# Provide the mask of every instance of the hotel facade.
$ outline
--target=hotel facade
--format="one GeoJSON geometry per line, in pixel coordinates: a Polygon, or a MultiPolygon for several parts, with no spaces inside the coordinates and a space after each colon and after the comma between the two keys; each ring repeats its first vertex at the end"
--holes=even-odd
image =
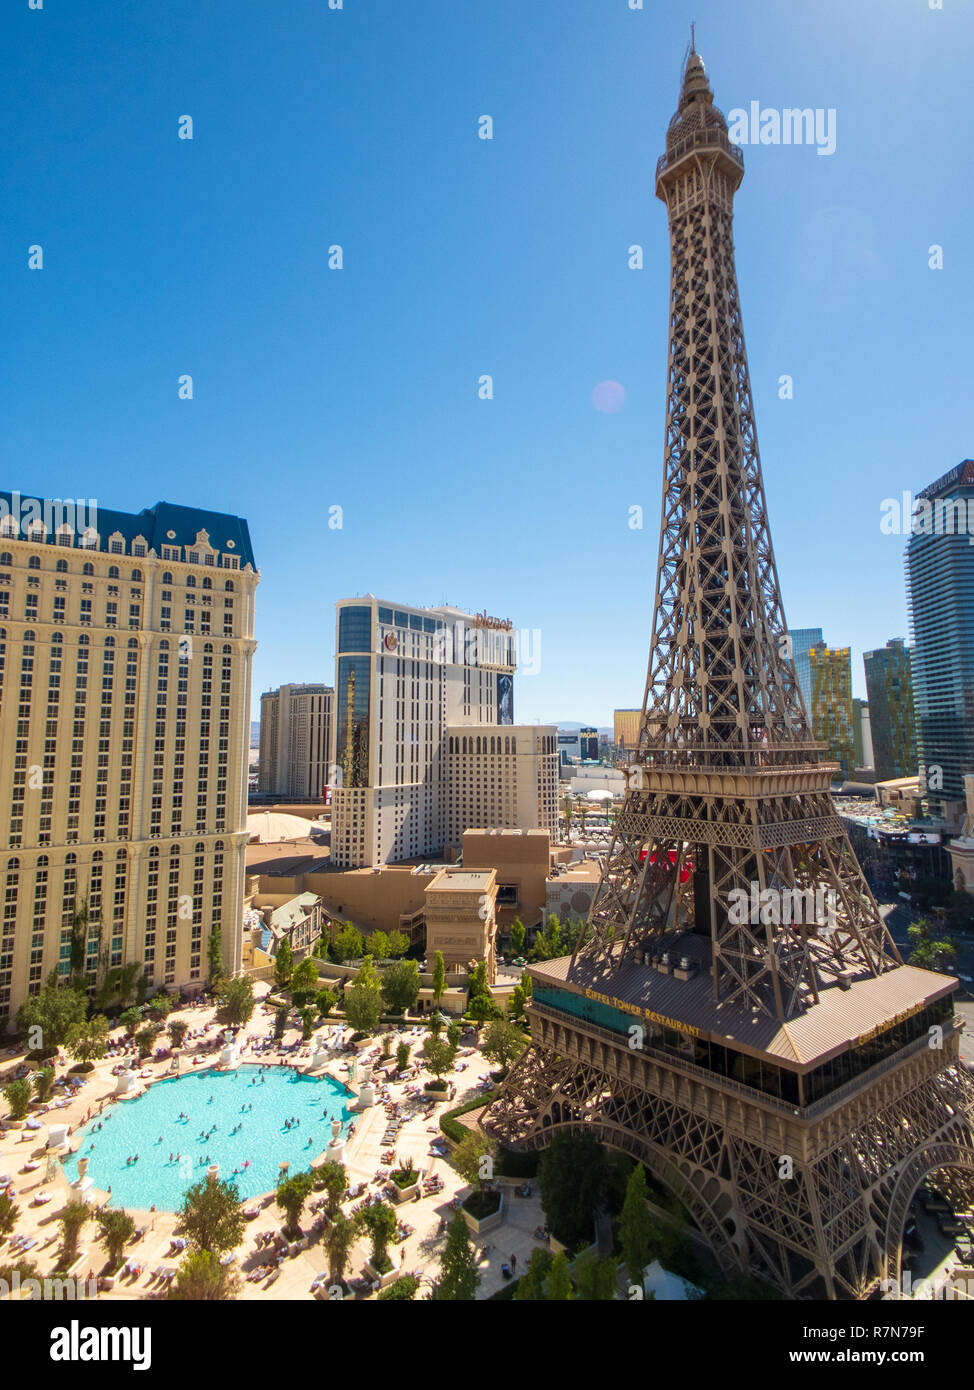
{"type": "Polygon", "coordinates": [[[258,786],[261,793],[299,800],[321,801],[329,779],[332,734],[333,688],[322,684],[289,684],[261,694],[260,740],[258,786]]]}
{"type": "Polygon", "coordinates": [[[555,727],[513,726],[513,678],[517,662],[517,638],[510,623],[450,607],[414,608],[367,597],[337,603],[337,627],[331,852],[336,867],[355,868],[438,854],[451,844],[459,849],[462,832],[471,824],[556,829],[557,751],[555,727]]]}
{"type": "Polygon", "coordinates": [[[18,516],[18,494],[0,494],[0,747],[0,880],[4,888],[0,936],[0,1027],[54,970],[63,981],[72,973],[72,921],[87,906],[83,969],[91,994],[111,969],[139,963],[149,987],[189,985],[206,978],[209,935],[220,926],[224,963],[234,970],[240,961],[255,586],[259,582],[247,525],[241,518],[163,503],[134,514],[98,508],[79,531],[67,520],[55,527],[18,516]]]}

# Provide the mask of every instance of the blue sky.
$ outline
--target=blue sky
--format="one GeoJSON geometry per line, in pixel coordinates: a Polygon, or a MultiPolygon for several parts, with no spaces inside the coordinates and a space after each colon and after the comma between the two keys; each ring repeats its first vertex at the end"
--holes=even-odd
{"type": "Polygon", "coordinates": [[[881,500],[925,485],[972,452],[970,76],[974,18],[962,0],[816,0],[673,0],[630,11],[627,0],[343,0],[170,0],[164,5],[8,0],[0,26],[5,55],[0,269],[2,484],[29,494],[96,497],[104,506],[135,510],[163,499],[247,516],[261,571],[254,687],[333,677],[334,599],[365,592],[416,604],[450,601],[541,631],[540,672],[516,680],[515,718],[610,723],[612,708],[641,702],[651,630],[661,488],[668,270],[666,211],[653,195],[655,165],[676,100],[691,17],[719,107],[835,107],[837,149],[749,145],[736,206],[737,261],[766,488],[787,619],[853,648],[855,693],[863,693],[861,652],[907,632],[902,538],[879,533],[881,500]],[[592,388],[611,379],[626,389],[621,411],[596,411],[592,388]],[[44,270],[27,270],[29,245],[44,246],[44,270]],[[193,374],[194,400],[177,399],[180,374],[193,374]],[[627,268],[630,244],[644,246],[645,269],[627,268]],[[328,246],[343,246],[344,269],[328,270],[328,246]],[[928,269],[928,246],[943,245],[944,269],[928,269]],[[194,140],[176,138],[181,115],[193,116],[194,140]],[[794,400],[778,399],[780,375],[794,377],[794,400]],[[478,399],[478,378],[493,376],[494,400],[478,399]],[[477,139],[482,114],[493,117],[494,140],[477,139]],[[343,507],[342,530],[327,527],[331,505],[343,507]],[[644,507],[643,530],[628,527],[632,505],[644,507]]]}

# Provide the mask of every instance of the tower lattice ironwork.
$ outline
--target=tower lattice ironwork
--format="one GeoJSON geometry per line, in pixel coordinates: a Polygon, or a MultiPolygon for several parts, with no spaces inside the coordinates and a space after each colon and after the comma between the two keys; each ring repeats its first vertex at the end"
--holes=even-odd
{"type": "Polygon", "coordinates": [[[588,1131],[639,1156],[683,1204],[698,1234],[727,1269],[752,1270],[791,1295],[864,1296],[883,1275],[897,1274],[905,1211],[922,1177],[936,1170],[957,1193],[974,1196],[973,1085],[960,1063],[950,997],[957,982],[903,964],[856,859],[830,792],[833,771],[813,737],[792,661],[766,510],[734,259],[731,215],[744,168],[696,51],[690,51],[655,188],[667,208],[670,234],[669,348],[662,515],[652,641],[638,746],[597,893],[571,959],[533,966],[532,1042],[483,1120],[486,1129],[514,1148],[541,1147],[557,1128],[588,1131]],[[924,1025],[941,1018],[938,1049],[924,1048],[924,1025]]]}

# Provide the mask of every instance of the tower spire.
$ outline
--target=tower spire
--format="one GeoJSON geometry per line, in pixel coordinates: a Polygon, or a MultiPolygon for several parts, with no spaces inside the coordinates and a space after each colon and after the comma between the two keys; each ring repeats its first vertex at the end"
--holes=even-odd
{"type": "Polygon", "coordinates": [[[622,970],[688,933],[708,941],[714,1000],[788,1020],[817,1000],[826,980],[880,974],[900,961],[852,852],[829,793],[834,765],[820,763],[790,654],[764,494],[735,270],[732,229],[733,199],[743,177],[743,159],[713,98],[702,60],[694,49],[686,64],[678,108],[667,130],[666,151],[658,163],[656,193],[668,208],[671,246],[669,369],[662,517],[652,641],[637,755],[638,785],[629,792],[589,918],[590,937],[575,952],[583,972],[622,970]],[[806,893],[834,904],[827,921],[766,920],[750,907],[741,920],[742,897],[751,904],[770,888],[772,895],[806,893]]]}

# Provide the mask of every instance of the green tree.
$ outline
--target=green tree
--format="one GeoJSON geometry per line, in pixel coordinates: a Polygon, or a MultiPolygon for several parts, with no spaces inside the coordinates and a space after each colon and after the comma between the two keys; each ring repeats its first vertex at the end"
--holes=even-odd
{"type": "Polygon", "coordinates": [[[348,921],[342,929],[335,934],[331,946],[332,959],[339,963],[351,960],[361,959],[364,953],[364,936],[348,921]]]}
{"type": "Polygon", "coordinates": [[[304,1204],[313,1188],[314,1178],[310,1172],[300,1172],[279,1182],[276,1193],[276,1205],[287,1214],[286,1230],[291,1234],[300,1235],[300,1217],[304,1204]]]}
{"type": "Polygon", "coordinates": [[[119,1017],[118,1022],[125,1027],[128,1037],[132,1038],[142,1022],[142,1011],[140,1007],[133,1006],[123,1011],[119,1017]]]}
{"type": "Polygon", "coordinates": [[[329,1220],[334,1220],[339,1211],[342,1198],[348,1186],[347,1170],[343,1164],[334,1160],[325,1160],[316,1170],[316,1178],[323,1186],[326,1198],[325,1213],[329,1220]]]}
{"type": "Polygon", "coordinates": [[[944,972],[952,967],[956,959],[957,950],[955,942],[950,938],[938,935],[937,929],[927,918],[923,918],[906,930],[913,947],[908,962],[920,968],[944,972]]]}
{"type": "Polygon", "coordinates": [[[433,1002],[438,1004],[446,989],[445,964],[442,952],[438,950],[435,953],[432,980],[432,992],[433,1002]]]}
{"type": "Polygon", "coordinates": [[[174,1009],[174,1000],[163,990],[159,990],[149,1002],[149,1016],[159,1022],[163,1022],[174,1009]]]}
{"type": "Polygon", "coordinates": [[[72,1027],[85,1020],[87,1013],[87,1001],[84,991],[72,986],[59,986],[57,971],[52,971],[38,994],[30,997],[20,1006],[17,1015],[18,1030],[28,1034],[28,1046],[33,1050],[40,1050],[46,1055],[52,1055],[58,1047],[64,1045],[72,1027]],[[40,1029],[41,1041],[33,1041],[32,1030],[40,1029]]]}
{"type": "Polygon", "coordinates": [[[240,1205],[240,1197],[236,1183],[208,1177],[187,1189],[179,1213],[178,1232],[185,1236],[195,1251],[207,1251],[218,1256],[235,1248],[242,1240],[246,1224],[240,1205]]]}
{"type": "Polygon", "coordinates": [[[541,1156],[538,1172],[539,1189],[550,1230],[563,1244],[574,1250],[587,1246],[593,1239],[593,1225],[602,1207],[607,1183],[607,1166],[605,1153],[600,1144],[590,1135],[575,1136],[561,1132],[554,1135],[549,1146],[541,1156]]]}
{"type": "Polygon", "coordinates": [[[432,1298],[437,1301],[474,1301],[480,1280],[475,1256],[470,1242],[468,1228],[462,1215],[459,1211],[450,1222],[445,1246],[440,1263],[440,1276],[433,1288],[432,1298]]]}
{"type": "Polygon", "coordinates": [[[388,938],[388,946],[389,956],[396,959],[400,958],[405,955],[409,948],[410,943],[409,938],[405,933],[397,929],[389,933],[388,938]]]}
{"type": "Polygon", "coordinates": [[[26,1079],[10,1081],[3,1088],[3,1094],[10,1108],[9,1119],[16,1121],[21,1121],[26,1117],[32,1094],[32,1088],[30,1082],[26,1079]]]}
{"type": "Polygon", "coordinates": [[[316,964],[312,957],[305,957],[295,969],[291,978],[292,995],[296,991],[306,994],[316,990],[318,985],[318,972],[316,964]]]}
{"type": "Polygon", "coordinates": [[[62,1245],[57,1267],[59,1271],[69,1270],[78,1257],[78,1247],[81,1231],[91,1216],[91,1210],[80,1196],[72,1196],[60,1213],[58,1218],[61,1229],[62,1245]]]}
{"type": "Polygon", "coordinates": [[[452,1067],[454,1059],[454,1051],[448,1042],[433,1036],[428,1036],[423,1045],[422,1054],[425,1067],[439,1080],[452,1067]]]}
{"type": "Polygon", "coordinates": [[[135,1232],[135,1223],[132,1217],[123,1210],[114,1210],[105,1208],[97,1212],[95,1218],[100,1230],[99,1240],[106,1248],[110,1273],[114,1272],[121,1263],[124,1248],[135,1232]]]}
{"type": "Polygon", "coordinates": [[[455,1053],[459,1047],[462,1035],[462,1026],[457,1018],[452,1018],[447,1025],[446,1032],[447,1041],[455,1053]]]}
{"type": "Polygon", "coordinates": [[[618,1266],[613,1258],[599,1258],[593,1251],[584,1251],[576,1261],[573,1277],[575,1289],[575,1298],[581,1301],[610,1301],[616,1298],[618,1283],[618,1266]]]}
{"type": "Polygon", "coordinates": [[[378,1025],[381,1014],[382,1003],[381,990],[378,985],[356,982],[345,994],[345,1014],[349,1023],[356,1032],[367,1033],[372,1032],[378,1025]]]}
{"type": "Polygon", "coordinates": [[[619,1223],[619,1244],[630,1282],[641,1285],[643,1273],[652,1256],[658,1233],[647,1204],[648,1196],[644,1167],[638,1162],[629,1177],[619,1223]]]}
{"type": "Polygon", "coordinates": [[[362,1229],[368,1234],[371,1244],[370,1261],[373,1267],[381,1273],[385,1272],[389,1258],[387,1252],[388,1243],[394,1238],[398,1227],[398,1221],[395,1211],[388,1203],[380,1202],[364,1208],[358,1215],[358,1220],[362,1229]]]}
{"type": "Polygon", "coordinates": [[[5,1237],[13,1231],[20,1214],[19,1209],[11,1198],[3,1191],[0,1195],[0,1237],[5,1237]]]}
{"type": "Polygon", "coordinates": [[[379,1293],[377,1301],[404,1301],[414,1299],[420,1285],[419,1279],[411,1275],[406,1275],[399,1278],[379,1293]]]}
{"type": "Polygon", "coordinates": [[[389,945],[389,939],[386,933],[380,929],[371,933],[368,939],[368,948],[374,960],[387,960],[390,954],[389,945]]]}
{"type": "Polygon", "coordinates": [[[526,928],[518,917],[512,923],[510,927],[509,937],[511,950],[516,957],[522,955],[526,934],[526,928]]]}
{"type": "Polygon", "coordinates": [[[275,1019],[274,1032],[277,1039],[282,1038],[287,1028],[290,1009],[285,1005],[279,1005],[275,1011],[275,1019]]]}
{"type": "Polygon", "coordinates": [[[82,980],[86,970],[89,915],[89,906],[87,896],[79,908],[74,900],[71,926],[70,967],[71,979],[73,983],[82,980]]]}
{"type": "Polygon", "coordinates": [[[300,1010],[300,1015],[302,1026],[302,1040],[307,1041],[312,1037],[314,1029],[314,1025],[318,1015],[316,1009],[310,1006],[306,1006],[300,1010]]]}
{"type": "Polygon", "coordinates": [[[337,997],[334,991],[326,988],[319,991],[315,996],[315,1003],[321,1018],[327,1018],[331,1011],[335,1006],[337,1002],[337,997]]]}
{"type": "Polygon", "coordinates": [[[158,1033],[159,1025],[150,1023],[138,1030],[134,1038],[140,1059],[146,1059],[151,1055],[158,1033]]]}
{"type": "Polygon", "coordinates": [[[550,913],[541,931],[536,937],[528,957],[529,960],[538,961],[553,959],[565,954],[573,937],[572,929],[567,925],[563,926],[557,914],[550,913]]]}
{"type": "Polygon", "coordinates": [[[526,1272],[518,1282],[514,1295],[515,1301],[545,1301],[544,1282],[550,1270],[553,1260],[553,1254],[548,1248],[536,1247],[532,1251],[526,1272]]]}
{"type": "Polygon", "coordinates": [[[498,1007],[489,996],[479,995],[468,1003],[467,1015],[479,1023],[483,1023],[500,1017],[500,1011],[498,1007]]]}
{"type": "Polygon", "coordinates": [[[293,955],[291,946],[288,938],[284,936],[278,944],[274,959],[274,976],[276,984],[280,987],[286,987],[291,980],[293,971],[293,955]]]}
{"type": "Polygon", "coordinates": [[[211,927],[208,944],[208,983],[211,989],[215,989],[225,977],[225,970],[223,956],[222,930],[218,922],[211,927]]]}
{"type": "Polygon", "coordinates": [[[523,1018],[525,1002],[525,991],[521,985],[517,985],[512,992],[511,998],[508,1005],[508,1012],[511,1019],[518,1019],[523,1018]]]}
{"type": "Polygon", "coordinates": [[[398,1044],[396,1051],[396,1061],[397,1067],[400,1073],[405,1070],[409,1063],[410,1053],[410,1046],[403,1041],[398,1044]]]}
{"type": "Polygon", "coordinates": [[[221,1265],[215,1255],[208,1251],[192,1251],[185,1256],[178,1269],[176,1278],[168,1296],[170,1300],[183,1301],[226,1301],[236,1297],[240,1286],[239,1274],[231,1267],[221,1265]]]}
{"type": "Polygon", "coordinates": [[[488,1061],[496,1062],[502,1069],[502,1079],[506,1077],[509,1067],[523,1052],[527,1044],[523,1032],[515,1023],[502,1019],[489,1023],[480,1049],[488,1061]]]}
{"type": "Polygon", "coordinates": [[[489,986],[487,981],[486,962],[482,960],[476,963],[468,976],[468,1000],[472,1001],[478,997],[491,998],[489,986]]]}
{"type": "Polygon", "coordinates": [[[67,1049],[76,1060],[86,1066],[105,1056],[109,1044],[110,1026],[107,1018],[102,1015],[96,1015],[87,1021],[73,1025],[66,1042],[67,1049]]]}
{"type": "Polygon", "coordinates": [[[399,960],[387,967],[382,975],[381,987],[382,997],[389,1011],[393,1013],[406,1013],[414,1007],[419,995],[421,984],[417,962],[413,960],[399,960]]]}
{"type": "Polygon", "coordinates": [[[357,1224],[349,1219],[339,1210],[334,1215],[322,1236],[322,1242],[328,1262],[330,1279],[333,1287],[341,1285],[357,1236],[357,1224]]]}
{"type": "Polygon", "coordinates": [[[450,1157],[453,1165],[466,1182],[478,1190],[482,1190],[484,1183],[492,1180],[494,1147],[483,1133],[468,1129],[461,1141],[455,1146],[450,1157]]]}
{"type": "Polygon", "coordinates": [[[188,1023],[183,1020],[171,1020],[168,1025],[168,1029],[173,1048],[180,1048],[182,1045],[188,1030],[188,1023]]]}
{"type": "Polygon", "coordinates": [[[544,1287],[545,1296],[547,1301],[567,1301],[572,1299],[574,1295],[569,1262],[567,1255],[562,1251],[554,1256],[544,1287]]]}
{"type": "Polygon", "coordinates": [[[370,952],[363,956],[362,962],[356,975],[354,983],[366,985],[372,987],[381,988],[381,984],[379,974],[374,964],[374,957],[370,952]]]}
{"type": "Polygon", "coordinates": [[[248,976],[239,976],[222,982],[217,992],[220,1002],[217,1014],[218,1021],[225,1026],[242,1026],[248,1023],[253,1013],[255,1005],[252,979],[248,976]]]}
{"type": "Polygon", "coordinates": [[[55,1070],[50,1067],[42,1067],[32,1076],[32,1085],[37,1100],[43,1104],[49,1099],[55,1078],[55,1070]]]}

